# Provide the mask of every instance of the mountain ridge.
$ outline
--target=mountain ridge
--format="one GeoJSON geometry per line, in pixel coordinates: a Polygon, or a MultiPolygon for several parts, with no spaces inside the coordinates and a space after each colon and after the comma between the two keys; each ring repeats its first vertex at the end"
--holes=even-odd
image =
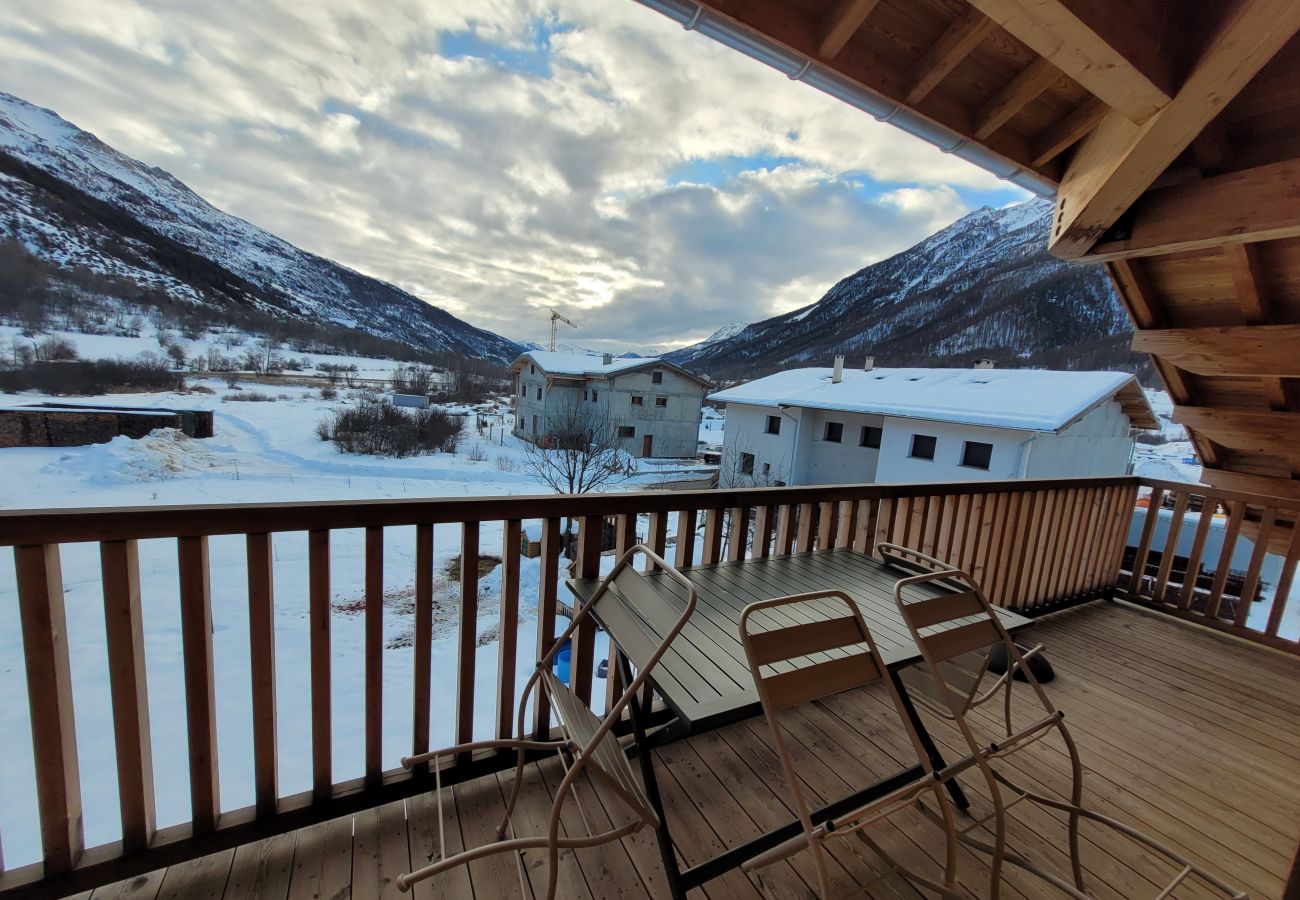
{"type": "Polygon", "coordinates": [[[1146,359],[1128,350],[1129,321],[1103,268],[1066,263],[1048,256],[1046,246],[1053,205],[1042,199],[997,209],[982,207],[902,252],[865,267],[840,280],[813,304],[667,354],[667,359],[719,379],[747,378],[791,367],[828,362],[836,352],[853,357],[874,356],[877,365],[904,366],[966,365],[973,357],[991,357],[1000,365],[1070,368],[1121,368],[1145,375],[1146,359]]]}
{"type": "Polygon", "coordinates": [[[395,286],[298,247],[245,220],[216,208],[170,173],[131,158],[51,111],[0,91],[0,238],[16,238],[38,257],[64,267],[83,266],[96,274],[133,280],[144,289],[162,290],[181,301],[247,311],[267,317],[356,330],[419,350],[506,362],[519,353],[518,343],[469,324],[395,286]]]}

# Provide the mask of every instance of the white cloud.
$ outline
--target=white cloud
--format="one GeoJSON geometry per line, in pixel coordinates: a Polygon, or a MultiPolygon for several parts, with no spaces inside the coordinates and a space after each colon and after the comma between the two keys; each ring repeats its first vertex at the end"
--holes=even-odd
{"type": "Polygon", "coordinates": [[[1005,189],[995,178],[681,27],[630,0],[439,0],[320,0],[309,4],[248,0],[179,5],[158,0],[10,0],[0,24],[0,53],[8,62],[4,88],[56,111],[135,157],[165,167],[216,204],[304,247],[393,282],[478,324],[517,338],[538,338],[545,330],[543,309],[555,305],[583,322],[582,341],[611,348],[677,345],[729,321],[752,320],[810,303],[842,276],[908,246],[967,210],[956,188],[1005,189]],[[670,175],[692,161],[765,156],[784,161],[710,185],[673,184],[670,175]],[[502,48],[495,58],[451,57],[447,48],[466,33],[502,48]],[[534,47],[539,22],[551,29],[549,54],[534,47]]]}

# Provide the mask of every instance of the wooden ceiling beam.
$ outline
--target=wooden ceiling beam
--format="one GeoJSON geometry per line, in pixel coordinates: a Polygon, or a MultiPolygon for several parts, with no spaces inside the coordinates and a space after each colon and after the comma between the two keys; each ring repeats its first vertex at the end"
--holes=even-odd
{"type": "Polygon", "coordinates": [[[912,69],[908,81],[909,86],[904,98],[911,105],[917,105],[928,96],[956,66],[974,50],[994,26],[994,22],[973,7],[969,7],[955,19],[912,69]]]}
{"type": "Polygon", "coordinates": [[[1039,57],[1020,72],[978,111],[974,121],[976,138],[987,138],[1009,121],[1021,110],[1061,77],[1058,69],[1047,58],[1039,57]]]}
{"type": "Polygon", "coordinates": [[[1244,243],[1300,236],[1300,158],[1148,191],[1134,205],[1130,215],[1123,220],[1124,234],[1120,239],[1103,240],[1080,258],[1085,261],[1102,261],[1210,248],[1230,243],[1244,243]]]}
{"type": "Polygon", "coordinates": [[[1272,377],[1300,377],[1300,325],[1257,325],[1137,331],[1131,344],[1135,351],[1155,354],[1165,361],[1198,375],[1272,377]]]}
{"type": "Polygon", "coordinates": [[[1205,483],[1218,488],[1254,494],[1279,497],[1289,500],[1300,500],[1300,481],[1290,478],[1270,477],[1243,473],[1219,469],[1208,469],[1203,469],[1201,480],[1205,483]]]}
{"type": "Polygon", "coordinates": [[[1031,151],[1033,165],[1038,166],[1045,165],[1092,132],[1106,116],[1108,109],[1102,102],[1094,98],[1090,98],[1055,124],[1051,126],[1034,141],[1031,151]]]}
{"type": "Polygon", "coordinates": [[[1179,91],[1168,104],[1141,124],[1136,124],[1117,109],[1112,111],[1075,151],[1058,190],[1057,206],[1049,239],[1049,251],[1063,259],[1081,259],[1103,235],[1300,28],[1300,4],[1292,0],[1236,0],[1179,91]]]}
{"type": "Polygon", "coordinates": [[[841,0],[828,15],[823,26],[823,34],[818,46],[818,55],[825,60],[833,59],[843,48],[849,40],[861,27],[878,4],[880,0],[841,0]]]}
{"type": "Polygon", "coordinates": [[[1094,0],[969,0],[978,9],[1041,56],[1051,59],[1056,66],[1095,96],[1133,123],[1145,120],[1171,101],[1174,91],[1167,52],[1161,52],[1157,35],[1152,35],[1128,3],[1099,3],[1094,0]]]}
{"type": "Polygon", "coordinates": [[[1217,443],[1233,449],[1292,459],[1300,452],[1300,413],[1285,411],[1266,411],[1219,407],[1177,407],[1173,410],[1172,421],[1207,435],[1217,443]]]}

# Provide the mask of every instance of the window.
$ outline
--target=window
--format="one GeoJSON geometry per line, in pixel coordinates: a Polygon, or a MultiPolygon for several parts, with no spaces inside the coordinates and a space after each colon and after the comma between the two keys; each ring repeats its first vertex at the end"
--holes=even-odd
{"type": "Polygon", "coordinates": [[[654,371],[652,374],[652,384],[659,385],[663,383],[663,372],[659,371],[654,371]]]}
{"type": "Polygon", "coordinates": [[[753,475],[755,464],[755,456],[750,453],[744,453],[742,452],[740,456],[740,474],[745,475],[753,475]]]}
{"type": "Polygon", "coordinates": [[[668,399],[665,397],[655,397],[655,406],[658,408],[667,408],[668,404],[668,399]]]}
{"type": "Polygon", "coordinates": [[[536,434],[539,433],[539,419],[537,415],[532,416],[532,433],[536,434]]]}
{"type": "Polygon", "coordinates": [[[536,374],[536,372],[535,365],[530,365],[530,374],[536,374]]]}
{"type": "Polygon", "coordinates": [[[631,397],[631,404],[634,406],[644,406],[643,397],[635,395],[631,397]]]}
{"type": "Polygon", "coordinates": [[[775,435],[780,434],[781,416],[767,416],[766,419],[765,433],[775,435]]]}
{"type": "Polygon", "coordinates": [[[972,441],[964,442],[961,466],[986,470],[990,468],[993,446],[988,443],[972,441]]]}
{"type": "Polygon", "coordinates": [[[592,389],[591,394],[591,402],[597,402],[598,398],[598,392],[592,389]]]}
{"type": "Polygon", "coordinates": [[[929,460],[933,460],[935,453],[937,441],[936,437],[928,435],[918,434],[913,434],[909,456],[913,458],[929,460]]]}
{"type": "Polygon", "coordinates": [[[584,400],[588,400],[589,398],[589,391],[584,390],[584,400]]]}
{"type": "Polygon", "coordinates": [[[536,399],[541,401],[542,397],[542,389],[539,385],[536,389],[536,399]]]}
{"type": "Polygon", "coordinates": [[[861,430],[860,443],[861,447],[873,449],[879,449],[881,445],[882,433],[882,428],[874,426],[863,426],[861,430]]]}
{"type": "Polygon", "coordinates": [[[839,443],[842,441],[843,429],[843,424],[838,422],[828,422],[825,424],[824,441],[839,443]]]}
{"type": "Polygon", "coordinates": [[[521,383],[520,388],[520,396],[526,397],[527,391],[527,386],[521,383]]]}
{"type": "Polygon", "coordinates": [[[619,438],[628,438],[635,437],[635,428],[632,426],[618,426],[617,434],[619,438]]]}
{"type": "Polygon", "coordinates": [[[762,474],[765,476],[770,475],[771,469],[770,463],[764,463],[762,466],[762,474]]]}

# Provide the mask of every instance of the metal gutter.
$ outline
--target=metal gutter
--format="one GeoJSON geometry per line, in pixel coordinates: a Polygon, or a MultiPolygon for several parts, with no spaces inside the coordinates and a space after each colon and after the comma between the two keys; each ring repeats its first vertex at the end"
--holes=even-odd
{"type": "Polygon", "coordinates": [[[696,31],[775,69],[793,80],[800,81],[923,140],[947,153],[971,163],[1039,197],[1052,198],[1056,193],[1056,186],[1038,173],[1020,166],[897,103],[846,78],[828,67],[805,58],[754,32],[743,28],[690,0],[637,0],[642,4],[680,23],[687,30],[696,31]]]}

